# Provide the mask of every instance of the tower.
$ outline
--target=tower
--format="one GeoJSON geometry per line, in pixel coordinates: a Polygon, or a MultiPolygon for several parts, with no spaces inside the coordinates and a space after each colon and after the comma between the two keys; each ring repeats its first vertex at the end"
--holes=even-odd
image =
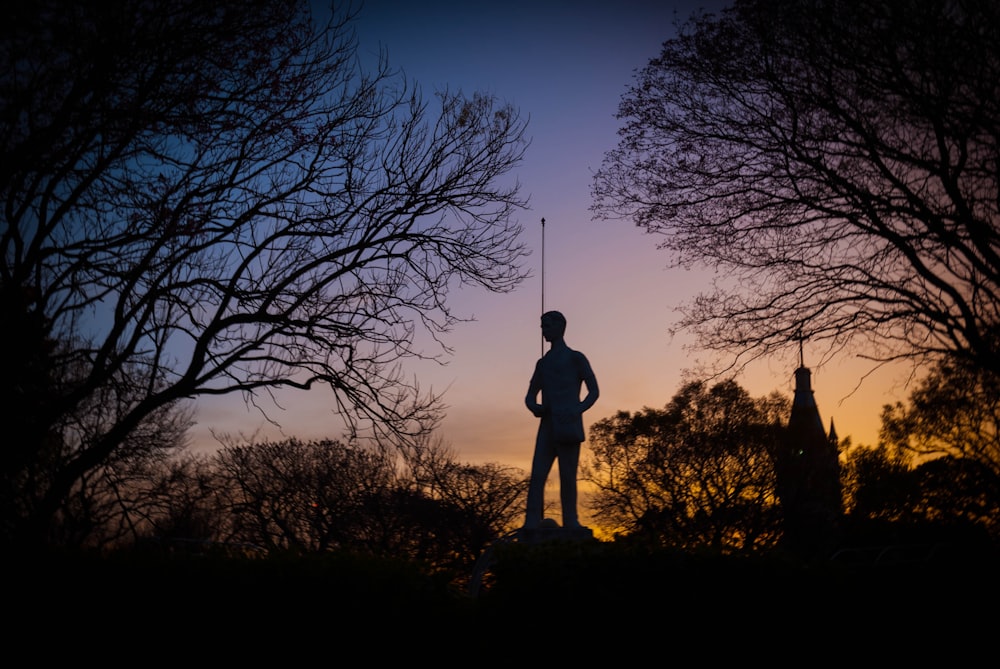
{"type": "Polygon", "coordinates": [[[837,439],[832,420],[829,434],[825,431],[814,396],[811,383],[811,371],[803,365],[800,341],[800,366],[795,371],[795,390],[789,420],[776,462],[777,488],[784,519],[784,541],[786,548],[804,557],[813,557],[833,547],[842,507],[837,439]]]}

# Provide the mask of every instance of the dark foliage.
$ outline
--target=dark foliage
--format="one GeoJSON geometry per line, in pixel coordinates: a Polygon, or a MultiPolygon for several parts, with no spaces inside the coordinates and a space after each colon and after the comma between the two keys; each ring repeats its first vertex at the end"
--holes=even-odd
{"type": "Polygon", "coordinates": [[[306,663],[318,657],[363,659],[374,662],[428,662],[446,666],[491,662],[518,662],[525,656],[541,661],[627,661],[708,653],[717,661],[801,662],[802,653],[821,648],[828,662],[875,656],[903,661],[946,655],[952,663],[973,663],[994,639],[991,618],[980,607],[1000,595],[995,552],[982,552],[951,559],[865,566],[790,563],[776,558],[723,556],[641,548],[627,543],[549,543],[531,546],[511,544],[498,552],[494,587],[476,599],[453,589],[409,563],[343,554],[245,559],[126,554],[100,559],[62,554],[12,564],[25,585],[6,604],[16,615],[7,624],[11,653],[27,649],[40,629],[73,647],[75,656],[89,658],[93,641],[113,636],[118,653],[154,655],[161,661],[306,663]],[[61,615],[81,604],[87,607],[86,617],[61,615]],[[913,629],[934,628],[916,641],[913,629]]]}

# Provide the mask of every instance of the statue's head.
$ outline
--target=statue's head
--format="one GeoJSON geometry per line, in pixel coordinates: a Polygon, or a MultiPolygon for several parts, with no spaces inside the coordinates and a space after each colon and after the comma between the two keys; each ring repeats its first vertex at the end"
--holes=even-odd
{"type": "Polygon", "coordinates": [[[558,311],[547,311],[541,317],[541,324],[543,331],[543,335],[547,329],[552,336],[546,338],[550,340],[554,338],[561,338],[565,335],[566,319],[562,313],[558,311]]]}

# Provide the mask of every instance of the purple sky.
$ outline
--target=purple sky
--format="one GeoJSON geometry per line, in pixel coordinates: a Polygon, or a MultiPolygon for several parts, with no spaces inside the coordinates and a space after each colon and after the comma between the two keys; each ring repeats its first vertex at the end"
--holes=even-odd
{"type": "MultiPolygon", "coordinates": [[[[534,363],[542,352],[539,325],[541,306],[541,218],[545,218],[545,309],[560,309],[567,317],[566,343],[587,354],[598,378],[602,396],[585,417],[586,426],[620,411],[664,406],[679,389],[685,372],[699,357],[684,347],[691,342],[667,337],[677,306],[706,286],[707,275],[666,269],[668,258],[656,248],[657,240],[627,222],[593,221],[589,212],[591,179],[605,152],[617,144],[615,110],[635,71],[658,54],[661,43],[673,35],[675,14],[684,18],[697,6],[715,10],[726,3],[619,0],[615,2],[551,1],[488,3],[474,2],[367,0],[357,25],[362,55],[375,53],[381,44],[387,48],[390,64],[401,69],[430,96],[437,89],[488,92],[511,103],[530,119],[528,134],[533,141],[516,175],[531,206],[519,215],[532,254],[527,263],[534,276],[508,296],[464,289],[451,295],[458,314],[475,317],[477,322],[459,325],[445,340],[455,350],[446,367],[424,364],[411,367],[423,387],[445,392],[448,413],[440,435],[462,461],[530,467],[536,421],[522,404],[534,363]]],[[[849,358],[821,368],[812,367],[808,342],[803,350],[823,422],[835,421],[839,437],[851,436],[854,443],[876,444],[881,405],[905,397],[898,378],[885,371],[870,377],[855,391],[868,366],[849,358]]],[[[308,439],[341,436],[323,391],[282,395],[283,411],[272,412],[284,428],[281,433],[245,407],[240,396],[201,405],[193,435],[196,445],[216,444],[208,432],[308,439]]],[[[736,380],[756,397],[777,390],[791,396],[798,352],[756,367],[736,380]]]]}

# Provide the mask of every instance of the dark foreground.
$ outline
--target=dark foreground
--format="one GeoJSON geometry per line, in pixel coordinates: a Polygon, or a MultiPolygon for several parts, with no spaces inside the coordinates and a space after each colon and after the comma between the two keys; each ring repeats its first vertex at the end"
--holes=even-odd
{"type": "Polygon", "coordinates": [[[30,657],[104,666],[191,664],[198,666],[319,665],[407,663],[436,666],[516,666],[554,661],[586,665],[639,661],[652,665],[821,665],[917,662],[963,666],[981,663],[984,651],[995,657],[1000,629],[1000,561],[993,550],[936,552],[876,564],[871,559],[803,564],[768,558],[747,559],[632,550],[595,542],[587,544],[513,545],[498,549],[477,593],[425,575],[410,565],[335,556],[320,558],[248,559],[203,555],[135,555],[100,559],[50,556],[8,564],[4,632],[9,657],[30,657]]]}

